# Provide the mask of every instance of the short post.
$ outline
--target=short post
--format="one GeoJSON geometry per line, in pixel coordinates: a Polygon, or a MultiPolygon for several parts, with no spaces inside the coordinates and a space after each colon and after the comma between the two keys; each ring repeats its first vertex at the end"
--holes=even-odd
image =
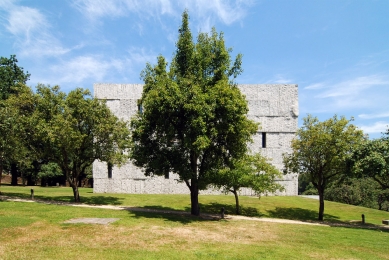
{"type": "Polygon", "coordinates": [[[224,219],[224,216],[225,210],[223,206],[221,209],[221,219],[224,219]]]}
{"type": "Polygon", "coordinates": [[[34,200],[34,189],[31,189],[31,199],[34,200]]]}
{"type": "Polygon", "coordinates": [[[363,214],[361,215],[362,219],[362,224],[365,224],[365,215],[363,214]]]}

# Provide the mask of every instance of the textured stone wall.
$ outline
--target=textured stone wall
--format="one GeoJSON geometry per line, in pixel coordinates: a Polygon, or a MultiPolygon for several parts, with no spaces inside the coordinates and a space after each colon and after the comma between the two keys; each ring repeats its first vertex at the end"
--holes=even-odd
{"type": "MultiPolygon", "coordinates": [[[[298,117],[298,89],[297,85],[291,84],[261,84],[259,85],[239,85],[240,90],[246,97],[249,107],[248,117],[256,122],[260,122],[260,128],[257,133],[253,138],[253,143],[249,145],[252,152],[259,152],[263,155],[271,159],[271,163],[281,170],[283,167],[281,154],[291,152],[290,143],[294,136],[297,129],[298,117]],[[266,148],[262,148],[262,132],[266,133],[266,148]]],[[[108,178],[108,169],[106,163],[97,161],[93,164],[94,192],[99,193],[144,193],[157,194],[161,193],[188,194],[189,190],[185,183],[178,182],[178,176],[171,173],[168,179],[164,177],[147,177],[143,174],[142,170],[134,166],[131,162],[121,167],[113,167],[112,178],[108,178]]],[[[109,108],[120,118],[128,121],[138,110],[138,105],[137,100],[141,98],[143,88],[143,84],[94,84],[94,97],[101,99],[105,99],[109,108]]],[[[291,174],[286,176],[278,182],[285,187],[285,191],[276,195],[297,195],[298,191],[298,180],[297,175],[291,174]]],[[[221,192],[217,190],[210,189],[205,191],[201,191],[202,194],[220,194],[221,192]]],[[[253,195],[251,189],[243,189],[240,195],[253,195]]]]}

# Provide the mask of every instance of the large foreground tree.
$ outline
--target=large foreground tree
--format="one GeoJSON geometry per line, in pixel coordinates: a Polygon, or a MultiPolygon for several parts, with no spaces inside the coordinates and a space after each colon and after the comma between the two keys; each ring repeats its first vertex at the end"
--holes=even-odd
{"type": "Polygon", "coordinates": [[[292,172],[306,175],[307,179],[311,181],[314,186],[318,191],[319,197],[319,212],[318,219],[323,221],[324,211],[324,192],[327,186],[343,174],[347,173],[348,169],[348,161],[355,146],[363,140],[363,132],[350,123],[350,121],[343,117],[339,118],[335,116],[321,123],[316,117],[308,116],[303,121],[303,126],[297,132],[297,137],[292,142],[293,153],[284,156],[285,172],[292,172]]]}
{"type": "Polygon", "coordinates": [[[78,189],[79,178],[92,163],[96,160],[100,160],[116,164],[124,163],[128,158],[126,151],[129,146],[130,133],[127,124],[115,117],[103,101],[92,98],[89,90],[77,89],[70,91],[67,95],[59,90],[59,87],[49,87],[41,85],[37,87],[36,102],[36,109],[34,115],[34,120],[36,123],[36,137],[42,141],[42,149],[44,157],[57,164],[65,175],[68,182],[72,188],[75,202],[79,202],[80,200],[78,189]]]}
{"type": "Polygon", "coordinates": [[[180,28],[176,51],[169,69],[163,56],[159,56],[157,65],[153,66],[148,63],[142,74],[145,85],[140,103],[143,108],[143,113],[139,113],[131,122],[132,136],[132,143],[131,156],[135,165],[144,168],[146,175],[165,175],[170,172],[177,173],[181,181],[185,182],[191,193],[191,214],[196,215],[200,214],[198,199],[199,190],[206,188],[210,180],[209,176],[217,173],[219,169],[224,167],[230,158],[239,158],[247,152],[247,143],[258,128],[254,122],[247,119],[248,106],[246,100],[232,80],[241,73],[241,55],[238,55],[232,64],[230,56],[231,49],[225,48],[223,33],[218,34],[213,28],[210,34],[200,33],[195,44],[190,31],[188,13],[184,12],[182,16],[182,24],[180,28]]]}

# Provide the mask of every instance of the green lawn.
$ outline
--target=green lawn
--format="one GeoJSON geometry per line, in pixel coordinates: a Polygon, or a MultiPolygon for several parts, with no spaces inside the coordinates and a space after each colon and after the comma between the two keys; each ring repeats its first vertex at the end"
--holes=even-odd
{"type": "MultiPolygon", "coordinates": [[[[0,201],[0,259],[172,259],[351,259],[389,259],[388,248],[389,232],[382,229],[367,229],[379,226],[383,219],[389,219],[389,213],[376,210],[330,202],[326,201],[325,218],[332,226],[314,226],[251,221],[243,220],[208,220],[184,215],[122,211],[24,202],[0,201]],[[109,225],[73,224],[63,224],[66,220],[80,217],[100,217],[119,218],[120,220],[109,225]],[[336,226],[338,224],[360,219],[361,213],[366,215],[367,226],[336,226]]],[[[313,221],[317,218],[318,201],[299,197],[269,197],[257,198],[241,197],[244,215],[257,216],[313,221]]],[[[152,195],[94,194],[91,189],[80,189],[83,202],[93,204],[107,204],[189,211],[189,195],[152,195]]],[[[202,212],[216,213],[224,206],[229,212],[233,212],[234,200],[232,196],[204,196],[200,198],[202,212]]],[[[51,188],[33,187],[36,199],[71,201],[72,193],[70,188],[51,188]]],[[[0,190],[5,196],[29,197],[31,187],[21,187],[1,186],[0,190]]]]}

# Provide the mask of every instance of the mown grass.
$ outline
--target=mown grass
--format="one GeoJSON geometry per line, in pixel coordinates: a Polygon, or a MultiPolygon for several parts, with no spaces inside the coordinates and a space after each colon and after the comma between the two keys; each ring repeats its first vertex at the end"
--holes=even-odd
{"type": "MultiPolygon", "coordinates": [[[[241,196],[240,201],[242,209],[242,215],[256,217],[266,217],[308,221],[316,221],[318,214],[319,201],[302,197],[272,196],[257,198],[253,197],[241,196]]],[[[189,195],[154,194],[106,194],[93,193],[93,189],[89,188],[80,188],[81,202],[87,204],[127,206],[171,210],[190,211],[190,199],[189,195]]],[[[340,203],[326,201],[324,218],[326,222],[337,223],[356,221],[360,221],[362,213],[365,215],[366,223],[377,225],[381,224],[383,219],[389,219],[389,213],[384,211],[380,211],[363,207],[358,207],[340,203]]],[[[66,202],[73,202],[73,197],[71,188],[67,187],[38,187],[40,186],[29,187],[2,185],[0,189],[3,195],[21,198],[30,198],[30,190],[34,188],[34,195],[35,199],[51,201],[66,202]]],[[[233,196],[229,195],[199,195],[201,213],[209,213],[218,214],[223,206],[228,214],[234,214],[235,210],[235,202],[233,196]]]]}
{"type": "MultiPolygon", "coordinates": [[[[379,229],[367,229],[362,226],[337,226],[336,224],[360,219],[360,215],[364,212],[368,223],[379,225],[382,219],[389,219],[389,213],[375,210],[336,203],[326,202],[326,219],[335,225],[328,226],[315,226],[273,223],[241,220],[207,220],[186,215],[123,211],[93,208],[82,208],[64,205],[50,205],[38,203],[0,201],[0,259],[172,259],[389,259],[387,242],[389,238],[389,233],[379,229]],[[67,220],[82,217],[120,218],[120,220],[109,225],[71,224],[63,224],[67,220]]],[[[297,219],[305,221],[314,221],[317,217],[318,201],[297,197],[264,197],[259,200],[254,198],[241,197],[245,214],[258,216],[297,219]]],[[[109,204],[179,210],[189,210],[189,195],[149,195],[93,194],[91,189],[81,189],[81,195],[85,203],[109,204]]],[[[234,201],[232,196],[205,196],[199,196],[203,212],[218,212],[222,205],[229,211],[233,213],[234,201]]],[[[72,194],[70,188],[48,188],[34,187],[36,198],[71,202],[72,194]]],[[[2,195],[28,198],[31,187],[21,187],[1,186],[2,195]]]]}

